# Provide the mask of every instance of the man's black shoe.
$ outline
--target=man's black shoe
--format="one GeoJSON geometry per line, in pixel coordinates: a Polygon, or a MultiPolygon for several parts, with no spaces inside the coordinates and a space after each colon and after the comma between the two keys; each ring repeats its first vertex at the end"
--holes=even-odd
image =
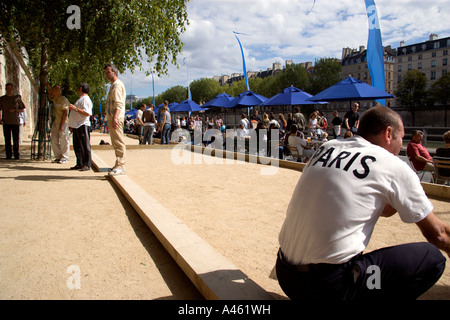
{"type": "Polygon", "coordinates": [[[90,167],[86,166],[82,166],[84,167],[80,168],[80,171],[89,171],[90,169],[90,167]]]}
{"type": "Polygon", "coordinates": [[[83,167],[77,165],[75,166],[70,168],[70,170],[79,170],[83,167]]]}

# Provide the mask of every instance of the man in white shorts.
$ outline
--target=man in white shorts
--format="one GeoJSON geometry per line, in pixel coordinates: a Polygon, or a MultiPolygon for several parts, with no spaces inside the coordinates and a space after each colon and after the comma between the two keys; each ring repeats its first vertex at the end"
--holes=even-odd
{"type": "Polygon", "coordinates": [[[398,114],[386,107],[380,106],[367,110],[361,119],[357,136],[344,140],[333,140],[322,145],[308,162],[296,187],[287,210],[287,215],[279,236],[280,249],[278,254],[276,268],[278,280],[285,293],[292,299],[326,299],[333,300],[384,299],[388,300],[415,299],[434,285],[444,271],[445,259],[439,249],[450,255],[450,227],[439,219],[433,212],[433,207],[424,192],[417,175],[397,156],[401,149],[404,132],[402,121],[398,114]],[[428,242],[407,244],[380,249],[366,254],[362,253],[368,244],[375,225],[380,216],[389,217],[397,212],[404,223],[416,223],[428,242]],[[374,272],[378,272],[380,286],[375,288],[366,284],[374,272]]]}

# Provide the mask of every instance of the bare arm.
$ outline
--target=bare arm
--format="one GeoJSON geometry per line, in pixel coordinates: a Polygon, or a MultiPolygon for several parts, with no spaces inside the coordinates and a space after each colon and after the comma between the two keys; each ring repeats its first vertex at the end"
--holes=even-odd
{"type": "Polygon", "coordinates": [[[69,104],[70,111],[71,110],[72,110],[85,116],[89,116],[91,115],[87,112],[81,109],[80,109],[74,105],[73,104],[69,104]]]}
{"type": "Polygon", "coordinates": [[[419,228],[427,241],[433,244],[440,249],[446,252],[450,258],[450,226],[444,222],[439,219],[432,211],[427,217],[417,223],[416,223],[419,228]]]}
{"type": "Polygon", "coordinates": [[[389,203],[387,203],[382,213],[381,214],[382,217],[390,217],[394,215],[397,211],[396,209],[392,207],[389,203]]]}

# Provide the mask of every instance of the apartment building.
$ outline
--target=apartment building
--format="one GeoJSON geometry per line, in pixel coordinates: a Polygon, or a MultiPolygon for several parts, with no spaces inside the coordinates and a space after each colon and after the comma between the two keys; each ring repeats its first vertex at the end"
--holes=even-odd
{"type": "Polygon", "coordinates": [[[428,86],[430,87],[434,81],[438,79],[443,75],[447,73],[449,68],[448,63],[450,44],[450,37],[439,39],[436,34],[431,34],[428,41],[409,45],[405,45],[405,41],[402,41],[397,49],[397,59],[395,69],[395,90],[397,87],[398,83],[400,83],[407,72],[411,70],[416,69],[425,74],[428,80],[428,86]]]}

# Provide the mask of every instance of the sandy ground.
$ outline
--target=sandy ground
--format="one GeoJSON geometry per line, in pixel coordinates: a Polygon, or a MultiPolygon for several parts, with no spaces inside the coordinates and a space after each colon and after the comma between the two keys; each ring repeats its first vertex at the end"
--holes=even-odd
{"type": "MultiPolygon", "coordinates": [[[[285,212],[295,186],[302,173],[287,169],[276,168],[272,171],[264,171],[263,166],[236,161],[227,164],[222,158],[213,164],[210,156],[199,158],[192,154],[186,158],[182,158],[181,153],[162,149],[148,149],[146,150],[128,150],[127,175],[134,180],[197,233],[260,285],[278,299],[286,299],[277,282],[268,277],[274,265],[278,245],[277,237],[285,216],[285,212]]],[[[415,225],[405,225],[397,216],[380,220],[367,251],[383,247],[408,242],[425,241],[415,225]]],[[[450,299],[450,272],[448,267],[440,281],[422,299],[450,299]]],[[[448,201],[432,199],[436,214],[442,219],[450,223],[450,206],[448,201]]],[[[114,163],[114,154],[110,151],[95,151],[108,164],[114,163]]]]}
{"type": "MultiPolygon", "coordinates": [[[[0,299],[202,299],[199,294],[134,211],[103,173],[70,171],[66,169],[74,164],[74,156],[68,164],[64,165],[26,160],[15,162],[0,160],[0,192],[5,200],[0,210],[0,299]],[[81,289],[72,289],[74,276],[79,276],[70,266],[79,267],[81,289]]],[[[277,168],[262,172],[262,166],[235,161],[210,164],[211,157],[200,158],[188,157],[191,163],[179,164],[181,155],[166,149],[148,148],[127,151],[127,174],[197,233],[277,299],[286,299],[277,282],[269,278],[278,248],[277,237],[285,216],[285,210],[301,173],[289,169],[277,168]]],[[[397,217],[381,219],[375,231],[368,250],[401,243],[424,240],[416,226],[401,223],[397,217]]],[[[422,299],[450,299],[450,272],[448,267],[442,278],[422,299]]],[[[450,206],[448,201],[432,199],[437,216],[450,223],[450,206]]],[[[109,165],[114,164],[114,152],[110,150],[94,150],[109,165]]],[[[92,145],[97,145],[101,138],[109,142],[109,135],[93,134],[92,145]]],[[[137,140],[129,139],[127,143],[137,145],[137,140]]]]}
{"type": "MultiPolygon", "coordinates": [[[[160,299],[204,299],[199,293],[122,195],[103,173],[73,171],[67,169],[76,164],[73,151],[69,163],[62,165],[44,161],[30,161],[30,151],[23,150],[19,161],[0,160],[0,191],[2,198],[0,209],[0,300],[21,299],[160,299]]],[[[0,151],[0,158],[4,160],[4,153],[0,151]]],[[[136,142],[130,138],[129,143],[136,142]]]]}

